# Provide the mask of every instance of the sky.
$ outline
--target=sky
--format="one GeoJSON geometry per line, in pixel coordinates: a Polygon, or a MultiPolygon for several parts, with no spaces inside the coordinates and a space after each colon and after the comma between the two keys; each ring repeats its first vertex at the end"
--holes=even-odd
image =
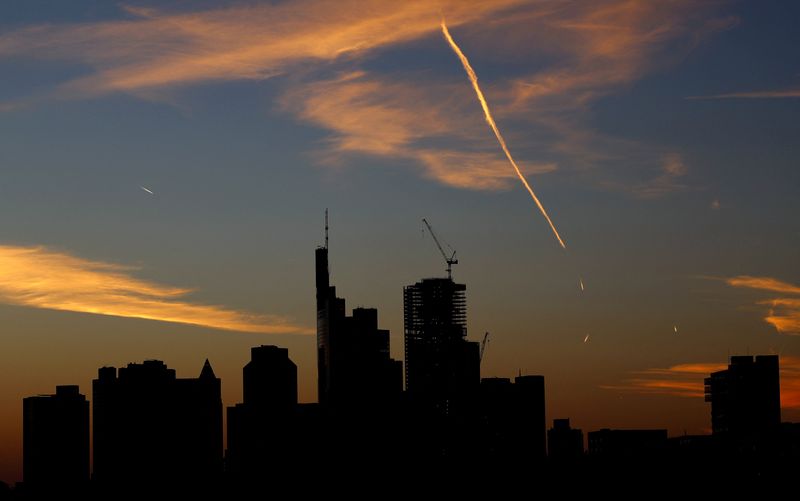
{"type": "Polygon", "coordinates": [[[446,265],[420,220],[424,217],[457,253],[454,279],[467,285],[469,339],[491,333],[482,366],[482,376],[545,375],[548,419],[568,417],[576,428],[667,428],[671,435],[710,432],[710,408],[702,399],[702,378],[736,354],[780,354],[783,420],[800,421],[800,142],[799,3],[777,1],[387,1],[309,0],[281,2],[26,0],[0,4],[0,481],[21,481],[22,397],[54,392],[56,384],[77,384],[89,398],[97,368],[161,358],[182,377],[196,377],[208,357],[222,382],[224,405],[241,402],[241,370],[253,345],[285,346],[298,367],[300,402],[316,401],[314,248],[323,243],[323,213],[329,208],[332,282],[349,307],[377,307],[381,327],[391,329],[392,356],[402,360],[402,287],[425,277],[444,276],[446,265]],[[497,130],[496,137],[456,48],[469,62],[497,130]],[[531,194],[553,220],[551,229],[531,194]],[[454,45],[442,35],[444,20],[454,45]]]}

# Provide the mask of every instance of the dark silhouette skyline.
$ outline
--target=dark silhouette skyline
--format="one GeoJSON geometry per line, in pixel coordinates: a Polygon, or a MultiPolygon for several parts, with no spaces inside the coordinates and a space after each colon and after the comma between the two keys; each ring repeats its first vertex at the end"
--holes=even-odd
{"type": "MultiPolygon", "coordinates": [[[[112,494],[153,490],[171,493],[246,493],[269,485],[283,488],[306,474],[297,467],[309,463],[314,479],[326,485],[366,477],[376,482],[388,482],[396,470],[413,467],[419,472],[410,483],[446,485],[475,464],[484,464],[491,476],[513,472],[517,479],[538,478],[562,482],[578,470],[596,480],[608,480],[623,471],[642,479],[654,478],[654,465],[695,478],[701,466],[734,470],[748,479],[774,478],[800,459],[799,426],[780,422],[779,360],[777,356],[733,356],[727,370],[712,373],[706,380],[713,435],[669,437],[665,429],[602,429],[588,432],[586,452],[581,429],[572,429],[568,418],[555,419],[549,432],[546,428],[546,383],[543,375],[521,375],[515,378],[480,377],[479,343],[466,339],[466,286],[447,278],[429,278],[403,288],[406,386],[403,390],[403,363],[389,358],[389,331],[378,328],[378,310],[356,307],[350,317],[330,281],[327,244],[315,250],[320,402],[299,405],[297,368],[287,349],[267,344],[251,348],[251,358],[242,369],[243,402],[227,408],[227,446],[223,452],[221,384],[207,358],[197,378],[181,379],[161,360],[147,360],[119,368],[101,367],[92,385],[93,468],[88,476],[89,404],[76,386],[58,386],[56,394],[24,398],[24,482],[13,492],[33,496],[55,490],[112,494]]],[[[461,478],[453,488],[466,487],[461,478]]]]}

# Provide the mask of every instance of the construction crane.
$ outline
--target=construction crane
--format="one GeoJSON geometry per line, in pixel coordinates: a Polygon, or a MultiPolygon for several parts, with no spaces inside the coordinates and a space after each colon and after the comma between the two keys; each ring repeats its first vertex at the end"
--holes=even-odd
{"type": "Polygon", "coordinates": [[[482,362],[484,355],[487,343],[489,339],[489,333],[488,330],[485,334],[483,339],[481,343],[479,355],[479,363],[482,362]]]}
{"type": "Polygon", "coordinates": [[[443,248],[435,234],[431,226],[427,220],[425,218],[421,219],[426,226],[438,248],[445,260],[447,264],[447,269],[448,279],[452,278],[452,264],[458,264],[458,260],[454,258],[457,252],[448,245],[452,253],[449,257],[443,248]]]}

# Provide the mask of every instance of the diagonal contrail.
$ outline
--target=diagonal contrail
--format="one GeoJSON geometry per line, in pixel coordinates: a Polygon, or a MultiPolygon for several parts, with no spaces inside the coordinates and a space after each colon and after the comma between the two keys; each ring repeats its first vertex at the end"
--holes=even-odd
{"type": "Polygon", "coordinates": [[[470,64],[467,58],[452,38],[448,30],[444,20],[442,20],[441,25],[442,32],[452,49],[459,58],[471,82],[477,96],[483,109],[486,121],[492,129],[500,145],[520,180],[528,191],[530,195],[549,224],[554,234],[562,248],[566,249],[565,244],[542,204],[525,178],[512,156],[492,116],[485,98],[479,86],[477,76],[470,64]]]}

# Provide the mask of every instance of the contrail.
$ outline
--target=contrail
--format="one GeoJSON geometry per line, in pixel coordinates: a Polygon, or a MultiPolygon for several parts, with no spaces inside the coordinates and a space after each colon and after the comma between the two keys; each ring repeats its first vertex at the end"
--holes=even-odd
{"type": "Polygon", "coordinates": [[[154,195],[154,192],[153,192],[149,189],[143,186],[140,186],[140,188],[151,195],[154,195]]]}
{"type": "Polygon", "coordinates": [[[477,76],[470,64],[467,58],[452,38],[443,19],[441,25],[442,32],[445,38],[453,50],[459,58],[470,80],[484,112],[486,121],[492,129],[501,147],[520,180],[528,191],[530,195],[549,224],[554,234],[562,248],[566,249],[565,243],[560,236],[553,223],[542,204],[525,178],[512,156],[492,116],[486,100],[479,86],[477,76]]]}

